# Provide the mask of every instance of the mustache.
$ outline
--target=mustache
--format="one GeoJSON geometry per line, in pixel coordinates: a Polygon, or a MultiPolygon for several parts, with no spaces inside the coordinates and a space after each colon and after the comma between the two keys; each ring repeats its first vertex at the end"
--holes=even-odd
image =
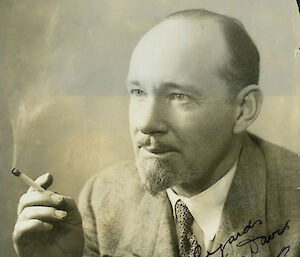
{"type": "Polygon", "coordinates": [[[178,151],[179,149],[175,146],[169,143],[165,142],[161,141],[163,140],[158,140],[158,139],[152,136],[143,136],[138,138],[137,138],[136,142],[138,147],[140,148],[143,147],[147,149],[158,149],[161,151],[178,151]]]}

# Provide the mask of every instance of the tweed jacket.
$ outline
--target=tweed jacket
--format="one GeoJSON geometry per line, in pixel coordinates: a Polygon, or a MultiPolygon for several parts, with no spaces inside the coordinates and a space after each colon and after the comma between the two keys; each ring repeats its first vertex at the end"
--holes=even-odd
{"type": "MultiPolygon", "coordinates": [[[[210,252],[202,253],[202,256],[229,256],[233,257],[244,256],[277,257],[284,256],[293,257],[300,256],[300,190],[295,190],[300,184],[300,161],[297,155],[249,134],[241,152],[236,172],[222,213],[221,224],[215,238],[210,252]]],[[[85,257],[114,256],[158,256],[171,257],[178,256],[178,241],[170,202],[165,192],[156,198],[150,195],[142,186],[134,162],[123,162],[101,172],[89,180],[81,192],[79,200],[79,206],[83,220],[83,225],[85,233],[85,257]]]]}

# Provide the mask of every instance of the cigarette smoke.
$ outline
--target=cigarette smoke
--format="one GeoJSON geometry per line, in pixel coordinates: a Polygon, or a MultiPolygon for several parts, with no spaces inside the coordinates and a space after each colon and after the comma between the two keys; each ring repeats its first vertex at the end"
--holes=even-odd
{"type": "Polygon", "coordinates": [[[33,122],[46,112],[48,108],[53,102],[53,97],[54,93],[53,88],[56,83],[54,80],[53,59],[55,55],[55,37],[57,23],[60,17],[57,3],[49,4],[42,16],[34,17],[27,15],[24,23],[24,17],[18,11],[13,12],[9,17],[14,20],[15,29],[11,31],[11,37],[17,39],[22,38],[22,40],[9,40],[6,42],[7,48],[12,53],[17,53],[14,58],[10,58],[10,62],[6,62],[6,72],[5,76],[1,76],[2,82],[1,90],[7,96],[6,99],[13,135],[13,157],[12,166],[15,167],[17,163],[21,149],[26,141],[26,134],[29,130],[33,122]]]}
{"type": "MultiPolygon", "coordinates": [[[[21,91],[21,95],[17,98],[21,99],[17,102],[13,101],[18,104],[15,108],[15,112],[10,115],[13,133],[13,156],[12,167],[16,167],[18,158],[25,141],[26,133],[30,129],[30,125],[44,113],[50,107],[53,102],[53,99],[50,94],[46,92],[46,87],[39,88],[38,86],[33,86],[35,87],[25,89],[21,91]]],[[[46,86],[49,83],[45,83],[46,86]]]]}

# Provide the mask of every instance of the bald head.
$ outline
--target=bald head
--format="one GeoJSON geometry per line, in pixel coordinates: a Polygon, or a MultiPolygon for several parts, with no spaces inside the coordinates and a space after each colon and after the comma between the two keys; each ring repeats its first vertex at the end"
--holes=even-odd
{"type": "Polygon", "coordinates": [[[259,53],[254,43],[246,31],[241,22],[236,19],[223,15],[208,11],[204,9],[194,9],[190,10],[185,10],[172,14],[165,18],[165,20],[180,18],[182,19],[198,21],[210,20],[217,23],[224,37],[228,53],[228,59],[224,66],[220,70],[220,74],[228,83],[230,85],[239,89],[248,85],[257,85],[259,78],[259,62],[260,60],[259,53]]]}
{"type": "Polygon", "coordinates": [[[160,65],[164,64],[164,56],[163,51],[169,51],[173,58],[173,62],[181,62],[185,68],[195,69],[199,68],[198,73],[203,71],[203,77],[209,68],[210,72],[214,69],[215,74],[229,85],[231,90],[238,91],[247,85],[258,84],[259,72],[259,54],[255,45],[241,23],[233,18],[215,13],[202,9],[195,9],[181,11],[168,16],[159,24],[153,28],[141,39],[134,52],[133,57],[140,51],[146,51],[153,56],[153,52],[160,55],[160,65]],[[196,67],[200,64],[196,58],[205,59],[205,67],[196,67]]]}

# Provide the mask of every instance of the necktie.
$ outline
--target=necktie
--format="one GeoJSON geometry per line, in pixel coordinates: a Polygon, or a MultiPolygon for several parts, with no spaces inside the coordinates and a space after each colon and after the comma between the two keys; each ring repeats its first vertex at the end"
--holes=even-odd
{"type": "Polygon", "coordinates": [[[180,256],[183,257],[200,257],[201,255],[201,247],[198,243],[196,238],[192,231],[191,224],[192,226],[193,218],[190,212],[184,202],[180,200],[178,200],[175,205],[175,209],[176,217],[178,222],[179,238],[179,248],[180,256]]]}

